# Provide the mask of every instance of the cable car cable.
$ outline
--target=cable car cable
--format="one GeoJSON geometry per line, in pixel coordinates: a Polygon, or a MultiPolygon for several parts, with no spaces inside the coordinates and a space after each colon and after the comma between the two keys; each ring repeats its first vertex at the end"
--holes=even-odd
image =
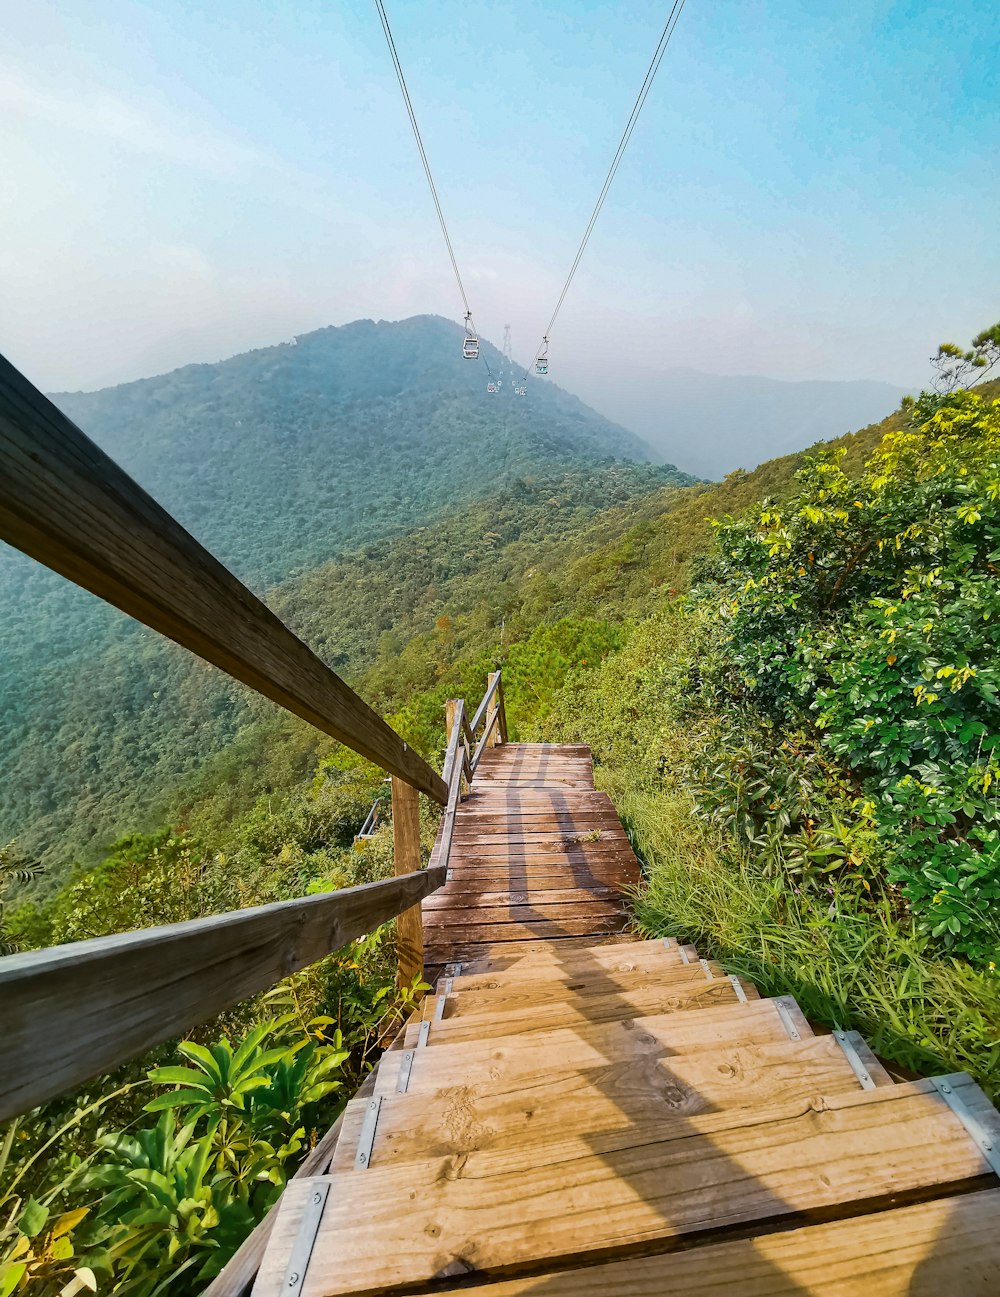
{"type": "Polygon", "coordinates": [[[536,364],[546,354],[549,336],[561,309],[628,144],[684,6],[686,0],[675,0],[670,12],[629,118],[568,275],[536,355],[536,364]]]}
{"type": "Polygon", "coordinates": [[[424,146],[383,1],[375,0],[405,105],[440,225],[457,284],[465,309],[467,330],[472,321],[471,311],[438,194],[424,146]]]}

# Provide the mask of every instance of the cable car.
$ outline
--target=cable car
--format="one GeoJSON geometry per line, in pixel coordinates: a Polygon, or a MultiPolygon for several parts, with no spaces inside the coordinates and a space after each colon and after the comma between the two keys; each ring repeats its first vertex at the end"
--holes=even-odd
{"type": "Polygon", "coordinates": [[[493,394],[497,392],[498,388],[496,383],[492,382],[488,382],[487,387],[487,392],[493,394]]]}
{"type": "Polygon", "coordinates": [[[526,395],[526,385],[515,385],[514,390],[514,395],[522,397],[526,395]]]}
{"type": "Polygon", "coordinates": [[[543,340],[542,345],[536,357],[535,364],[535,372],[540,375],[547,375],[548,371],[548,360],[547,356],[548,340],[546,336],[543,340]]]}
{"type": "Polygon", "coordinates": [[[471,314],[467,314],[465,318],[466,334],[463,345],[463,358],[471,360],[476,360],[479,356],[479,340],[471,320],[471,314]]]}

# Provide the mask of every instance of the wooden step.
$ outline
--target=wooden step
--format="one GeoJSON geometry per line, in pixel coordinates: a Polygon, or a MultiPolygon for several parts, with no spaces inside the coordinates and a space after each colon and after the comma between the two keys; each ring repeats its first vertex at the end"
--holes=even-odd
{"type": "MultiPolygon", "coordinates": [[[[566,1075],[628,1061],[639,1067],[646,1058],[788,1042],[790,1023],[801,1040],[812,1036],[811,1028],[792,998],[779,1001],[764,999],[724,1005],[692,1013],[650,1015],[595,1024],[585,1023],[570,1027],[517,1033],[508,1036],[482,1035],[470,1040],[438,1043],[433,1049],[408,1047],[412,1054],[406,1092],[430,1093],[453,1083],[456,1076],[466,1077],[480,1086],[493,1085],[502,1090],[519,1087],[523,1077],[535,1074],[543,1061],[548,1072],[562,1071],[566,1075]]],[[[403,1063],[403,1053],[394,1050],[380,1059],[375,1093],[395,1093],[403,1063]]]]}
{"type": "Polygon", "coordinates": [[[592,970],[568,979],[562,977],[517,979],[511,984],[500,986],[494,981],[482,989],[441,989],[437,995],[425,997],[423,1018],[448,1021],[457,1017],[480,1016],[495,1021],[498,1014],[522,1009],[528,1012],[543,1005],[564,1004],[582,1000],[580,1012],[586,1014],[586,1005],[592,997],[625,994],[637,988],[688,988],[712,980],[722,979],[725,975],[720,965],[709,962],[684,965],[679,962],[675,965],[612,974],[604,970],[592,970]]]}
{"type": "MultiPolygon", "coordinates": [[[[739,1002],[736,990],[728,979],[706,980],[701,976],[686,985],[636,985],[617,992],[510,1010],[498,1009],[491,1017],[490,1034],[503,1035],[563,1027],[581,1027],[585,1024],[655,1014],[696,1011],[721,1004],[739,1002]]],[[[483,1033],[483,1023],[475,1016],[465,1018],[458,1016],[431,1023],[428,1045],[433,1047],[447,1040],[470,1039],[483,1033]]],[[[418,1028],[410,1025],[405,1038],[406,1047],[416,1043],[418,1028]]],[[[756,989],[744,983],[743,990],[747,998],[756,997],[756,989]]]]}
{"type": "MultiPolygon", "coordinates": [[[[452,1275],[475,1273],[498,1277],[521,1268],[576,1264],[697,1239],[737,1224],[774,1227],[794,1222],[805,1213],[843,1216],[891,1205],[906,1193],[933,1196],[995,1184],[995,1176],[964,1126],[929,1080],[872,1090],[689,1117],[687,1134],[665,1138],[655,1122],[574,1138],[484,1151],[290,1182],[285,1190],[255,1294],[279,1294],[304,1204],[324,1183],[329,1189],[301,1297],[387,1292],[452,1275]]],[[[970,1077],[948,1077],[953,1091],[1000,1142],[1000,1119],[970,1077]]]]}
{"type": "Polygon", "coordinates": [[[565,981],[592,973],[604,973],[610,976],[642,971],[690,966],[693,957],[689,954],[686,962],[677,943],[665,946],[662,940],[636,941],[625,945],[609,945],[557,952],[547,945],[543,950],[529,954],[504,968],[498,967],[509,955],[499,956],[497,971],[461,972],[453,978],[452,984],[455,991],[499,989],[528,981],[558,978],[565,981]]]}
{"type": "MultiPolygon", "coordinates": [[[[369,1168],[498,1148],[507,1149],[561,1140],[569,1130],[580,1141],[624,1126],[656,1125],[661,1139],[689,1134],[688,1118],[703,1112],[787,1103],[817,1094],[829,1095],[859,1091],[860,1082],[844,1052],[831,1035],[753,1047],[739,1045],[677,1056],[609,1059],[607,1065],[571,1072],[540,1056],[534,1073],[520,1075],[514,1087],[476,1082],[465,1069],[456,1069],[449,1084],[432,1094],[422,1092],[386,1095],[382,1100],[368,1162],[369,1168]]],[[[369,1109],[369,1099],[361,1098],[348,1103],[331,1171],[353,1168],[358,1138],[369,1109]]]]}
{"type": "MultiPolygon", "coordinates": [[[[492,1297],[659,1297],[994,1297],[1000,1287],[1000,1190],[992,1189],[856,1217],[662,1254],[496,1282],[484,1290],[492,1297]]],[[[438,1297],[467,1297],[468,1288],[435,1288],[438,1297]]]]}

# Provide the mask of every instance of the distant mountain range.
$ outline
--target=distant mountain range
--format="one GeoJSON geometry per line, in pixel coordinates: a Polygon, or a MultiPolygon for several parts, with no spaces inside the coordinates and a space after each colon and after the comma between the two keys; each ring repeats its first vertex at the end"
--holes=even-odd
{"type": "Polygon", "coordinates": [[[798,450],[817,441],[830,439],[881,420],[897,408],[907,389],[876,381],[786,381],[750,376],[723,376],[688,370],[643,371],[630,374],[623,384],[621,373],[607,381],[600,405],[647,440],[660,460],[680,465],[685,471],[714,480],[737,468],[751,469],[766,460],[798,450]]]}

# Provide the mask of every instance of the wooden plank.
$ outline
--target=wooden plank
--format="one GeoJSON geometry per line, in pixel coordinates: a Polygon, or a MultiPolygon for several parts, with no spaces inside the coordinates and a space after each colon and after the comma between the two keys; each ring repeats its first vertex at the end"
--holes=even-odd
{"type": "MultiPolygon", "coordinates": [[[[736,1002],[704,1010],[697,1014],[660,1014],[593,1024],[585,1022],[569,1027],[485,1038],[480,1035],[465,1041],[438,1043],[434,1049],[421,1049],[411,1069],[408,1093],[431,1093],[456,1082],[456,1077],[476,1084],[482,1094],[495,1086],[502,1091],[515,1088],[542,1068],[571,1074],[588,1069],[599,1069],[619,1060],[641,1068],[648,1057],[672,1057],[679,1054],[787,1042],[788,1034],[772,1000],[757,1000],[744,1005],[736,1002]]],[[[386,1054],[381,1061],[377,1092],[395,1092],[399,1058],[386,1054]]],[[[799,1035],[810,1039],[812,1032],[803,1018],[799,1035]]]]}
{"type": "MultiPolygon", "coordinates": [[[[563,1140],[569,1131],[580,1142],[632,1124],[656,1128],[660,1139],[685,1138],[690,1134],[689,1118],[701,1113],[787,1104],[819,1094],[830,1095],[860,1091],[860,1084],[837,1043],[829,1036],[757,1046],[740,1045],[678,1056],[610,1059],[603,1065],[573,1072],[540,1056],[536,1071],[502,1088],[489,1081],[480,1087],[473,1076],[458,1070],[440,1091],[390,1095],[383,1099],[368,1168],[450,1157],[487,1149],[513,1149],[563,1140]]],[[[330,1167],[333,1171],[350,1168],[367,1105],[363,1098],[348,1105],[342,1143],[330,1167]]]]}
{"type": "Polygon", "coordinates": [[[422,902],[423,913],[441,909],[474,909],[481,904],[487,906],[504,906],[530,904],[537,906],[595,899],[615,899],[621,894],[613,886],[597,885],[587,889],[574,886],[572,878],[564,880],[565,886],[546,889],[527,888],[521,891],[503,890],[489,890],[489,880],[453,878],[440,891],[422,902]]]}
{"type": "MultiPolygon", "coordinates": [[[[502,1275],[513,1270],[661,1248],[738,1224],[780,1224],[810,1213],[845,1216],[905,1201],[906,1195],[930,1196],[995,1185],[995,1177],[968,1133],[928,1080],[875,1090],[798,1100],[749,1113],[739,1110],[690,1116],[685,1137],[664,1138],[656,1122],[523,1147],[485,1150],[355,1174],[324,1177],[331,1186],[302,1297],[393,1290],[453,1274],[502,1275]]],[[[256,1294],[277,1294],[305,1198],[315,1181],[293,1182],[286,1192],[256,1294]]],[[[1000,1120],[971,1079],[960,1075],[952,1083],[1000,1140],[1000,1120]]]]}
{"type": "Polygon", "coordinates": [[[4,1046],[0,1053],[0,1122],[55,1097],[210,1018],[392,919],[445,881],[445,870],[429,870],[334,892],[227,913],[218,916],[69,944],[0,959],[0,1025],[4,1046]]]}
{"type": "MultiPolygon", "coordinates": [[[[587,1004],[592,997],[617,995],[641,988],[694,987],[706,981],[706,972],[700,963],[685,966],[679,963],[675,966],[665,966],[621,973],[611,973],[605,970],[591,970],[566,979],[519,979],[511,984],[477,990],[453,987],[445,1001],[443,1020],[448,1021],[456,1017],[485,1016],[491,1018],[490,1029],[496,1014],[554,1004],[573,1005],[585,1014],[587,1004]]],[[[709,964],[710,970],[715,978],[725,977],[719,964],[709,964]]],[[[428,1000],[429,1011],[437,1012],[436,1007],[428,1000]]]]}
{"type": "Polygon", "coordinates": [[[439,775],[259,600],[6,360],[0,357],[0,538],[186,648],[439,801],[444,803],[447,791],[439,775]]]}
{"type": "MultiPolygon", "coordinates": [[[[995,1297],[1000,1273],[1000,1191],[992,1189],[881,1212],[680,1251],[498,1282],[488,1286],[489,1297],[607,1297],[612,1293],[632,1297],[995,1297]]],[[[465,1297],[469,1289],[435,1288],[438,1297],[465,1297]]]]}
{"type": "MultiPolygon", "coordinates": [[[[675,1012],[686,1012],[737,1001],[735,991],[728,979],[708,981],[701,977],[688,985],[636,985],[606,994],[525,1008],[508,1009],[498,1008],[491,1021],[490,1032],[497,1035],[608,1021],[623,1018],[675,1012]]],[[[470,1038],[482,1033],[483,1025],[479,1018],[458,1016],[433,1023],[428,1043],[433,1047],[439,1043],[470,1038]]]]}
{"type": "Polygon", "coordinates": [[[442,948],[451,941],[461,945],[494,943],[500,941],[534,941],[562,936],[591,936],[597,939],[604,933],[614,931],[622,926],[621,916],[598,916],[591,918],[574,918],[548,920],[541,916],[529,923],[512,922],[503,924],[469,924],[457,931],[440,927],[426,929],[427,950],[433,945],[442,948]]]}
{"type": "Polygon", "coordinates": [[[532,956],[519,959],[514,967],[506,971],[482,971],[464,972],[453,979],[454,991],[481,991],[518,986],[525,983],[556,978],[568,980],[594,972],[604,972],[611,976],[685,966],[675,942],[668,950],[660,941],[635,941],[630,944],[564,951],[554,948],[548,948],[532,956]]]}
{"type": "MultiPolygon", "coordinates": [[[[419,797],[415,789],[393,775],[391,784],[394,857],[394,874],[400,876],[417,872],[422,868],[421,854],[419,797]]],[[[417,905],[402,912],[396,919],[397,981],[398,986],[410,986],[416,978],[422,979],[424,970],[423,935],[421,907],[417,905]]]]}
{"type": "Polygon", "coordinates": [[[565,903],[552,903],[535,908],[529,896],[527,903],[504,906],[442,907],[425,913],[424,920],[426,928],[477,926],[508,923],[528,924],[541,917],[548,922],[560,922],[565,919],[614,918],[622,917],[624,913],[621,903],[614,901],[602,901],[591,898],[565,903]]]}

